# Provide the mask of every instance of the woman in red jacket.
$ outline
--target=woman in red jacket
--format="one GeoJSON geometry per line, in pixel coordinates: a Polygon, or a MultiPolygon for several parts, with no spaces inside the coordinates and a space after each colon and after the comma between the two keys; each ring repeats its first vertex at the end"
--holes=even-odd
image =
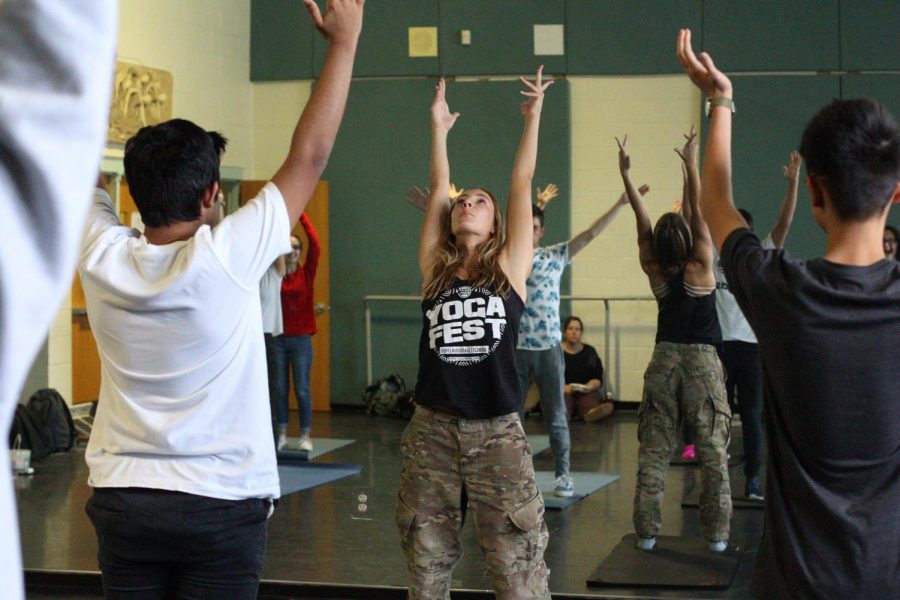
{"type": "Polygon", "coordinates": [[[315,314],[313,304],[313,286],[321,249],[317,233],[309,217],[304,213],[299,220],[310,243],[305,262],[300,262],[302,242],[296,235],[291,236],[292,252],[286,258],[286,275],[283,281],[281,291],[284,333],[274,338],[275,367],[276,415],[278,426],[278,449],[283,448],[286,442],[288,418],[288,401],[290,389],[289,367],[292,373],[298,404],[301,436],[299,450],[311,451],[313,447],[310,437],[312,421],[312,407],[310,391],[310,375],[313,356],[311,337],[316,331],[315,314]]]}

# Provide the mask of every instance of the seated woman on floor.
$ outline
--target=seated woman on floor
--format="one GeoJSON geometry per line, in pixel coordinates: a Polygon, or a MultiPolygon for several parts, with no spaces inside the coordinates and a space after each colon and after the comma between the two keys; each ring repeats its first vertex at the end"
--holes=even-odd
{"type": "Polygon", "coordinates": [[[564,351],[565,365],[565,379],[564,396],[569,419],[580,418],[587,422],[594,422],[604,419],[613,413],[613,403],[602,395],[600,391],[603,385],[603,367],[601,359],[593,346],[582,343],[583,323],[578,316],[570,316],[564,321],[562,347],[564,351]]]}

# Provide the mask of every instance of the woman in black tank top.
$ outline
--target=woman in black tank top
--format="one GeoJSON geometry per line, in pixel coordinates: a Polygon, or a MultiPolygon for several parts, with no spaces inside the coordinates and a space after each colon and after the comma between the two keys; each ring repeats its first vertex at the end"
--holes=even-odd
{"type": "Polygon", "coordinates": [[[658,302],[659,314],[655,350],[645,373],[643,397],[639,412],[639,462],[634,505],[634,523],[638,537],[636,547],[648,551],[654,549],[661,522],[660,502],[664,490],[666,469],[675,450],[680,426],[683,420],[695,435],[694,443],[701,468],[701,494],[700,501],[701,533],[713,551],[722,551],[727,547],[731,514],[731,498],[727,464],[727,445],[730,414],[725,395],[724,373],[714,347],[722,342],[715,305],[712,240],[699,208],[699,174],[696,135],[692,129],[682,150],[676,150],[683,161],[684,195],[681,214],[672,211],[661,216],[653,230],[641,197],[644,190],[636,189],[630,178],[630,158],[627,153],[627,137],[619,143],[619,167],[637,222],[640,262],[658,302]]]}
{"type": "Polygon", "coordinates": [[[526,101],[522,103],[524,129],[513,168],[506,223],[493,195],[480,187],[465,190],[449,203],[450,174],[446,139],[459,114],[451,113],[445,99],[445,81],[439,81],[431,108],[432,139],[430,191],[420,235],[419,264],[423,277],[423,325],[420,343],[420,366],[415,396],[418,407],[402,438],[403,466],[395,515],[410,573],[410,598],[448,598],[452,570],[461,555],[459,535],[467,508],[474,518],[490,577],[496,590],[515,597],[550,598],[543,554],[548,538],[542,497],[536,485],[530,451],[517,411],[520,396],[514,358],[519,319],[524,308],[526,278],[532,263],[531,185],[535,167],[540,116],[544,92],[551,82],[543,82],[541,67],[534,83],[524,80],[526,101]]]}

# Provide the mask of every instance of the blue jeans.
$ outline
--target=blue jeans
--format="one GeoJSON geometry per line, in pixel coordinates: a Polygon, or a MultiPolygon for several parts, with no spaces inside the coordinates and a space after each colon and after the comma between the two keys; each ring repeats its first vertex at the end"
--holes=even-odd
{"type": "Polygon", "coordinates": [[[286,426],[288,422],[288,404],[290,388],[289,368],[293,376],[294,386],[297,394],[301,432],[307,433],[311,430],[312,418],[312,407],[310,389],[310,376],[313,353],[311,339],[311,335],[294,336],[282,335],[273,338],[275,386],[276,401],[275,406],[276,419],[280,426],[286,426]]]}
{"type": "Polygon", "coordinates": [[[559,345],[545,350],[516,350],[516,366],[523,396],[520,405],[520,420],[524,420],[524,404],[531,377],[535,379],[539,389],[542,414],[554,457],[556,476],[568,475],[570,460],[570,441],[567,412],[564,400],[564,377],[565,367],[562,347],[559,345]]]}
{"type": "Polygon", "coordinates": [[[95,528],[98,540],[98,557],[105,597],[109,600],[161,600],[173,598],[251,600],[256,598],[266,546],[266,526],[272,503],[268,497],[231,501],[171,491],[139,488],[97,488],[87,503],[86,511],[95,528]]]}

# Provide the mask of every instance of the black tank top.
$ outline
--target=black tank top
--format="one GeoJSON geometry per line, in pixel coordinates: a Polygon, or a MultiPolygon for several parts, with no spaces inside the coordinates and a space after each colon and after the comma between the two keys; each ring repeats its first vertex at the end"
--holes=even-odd
{"type": "Polygon", "coordinates": [[[521,400],[515,358],[519,322],[525,305],[513,289],[505,299],[487,288],[474,288],[465,281],[457,279],[453,285],[433,299],[426,299],[422,301],[423,325],[419,348],[419,369],[414,401],[425,406],[469,418],[490,418],[517,412],[521,400]]]}
{"type": "Polygon", "coordinates": [[[716,309],[715,292],[698,297],[688,296],[684,286],[684,273],[683,268],[667,282],[667,293],[661,297],[657,296],[659,310],[656,342],[668,342],[684,344],[703,344],[720,345],[722,340],[716,309]]]}

